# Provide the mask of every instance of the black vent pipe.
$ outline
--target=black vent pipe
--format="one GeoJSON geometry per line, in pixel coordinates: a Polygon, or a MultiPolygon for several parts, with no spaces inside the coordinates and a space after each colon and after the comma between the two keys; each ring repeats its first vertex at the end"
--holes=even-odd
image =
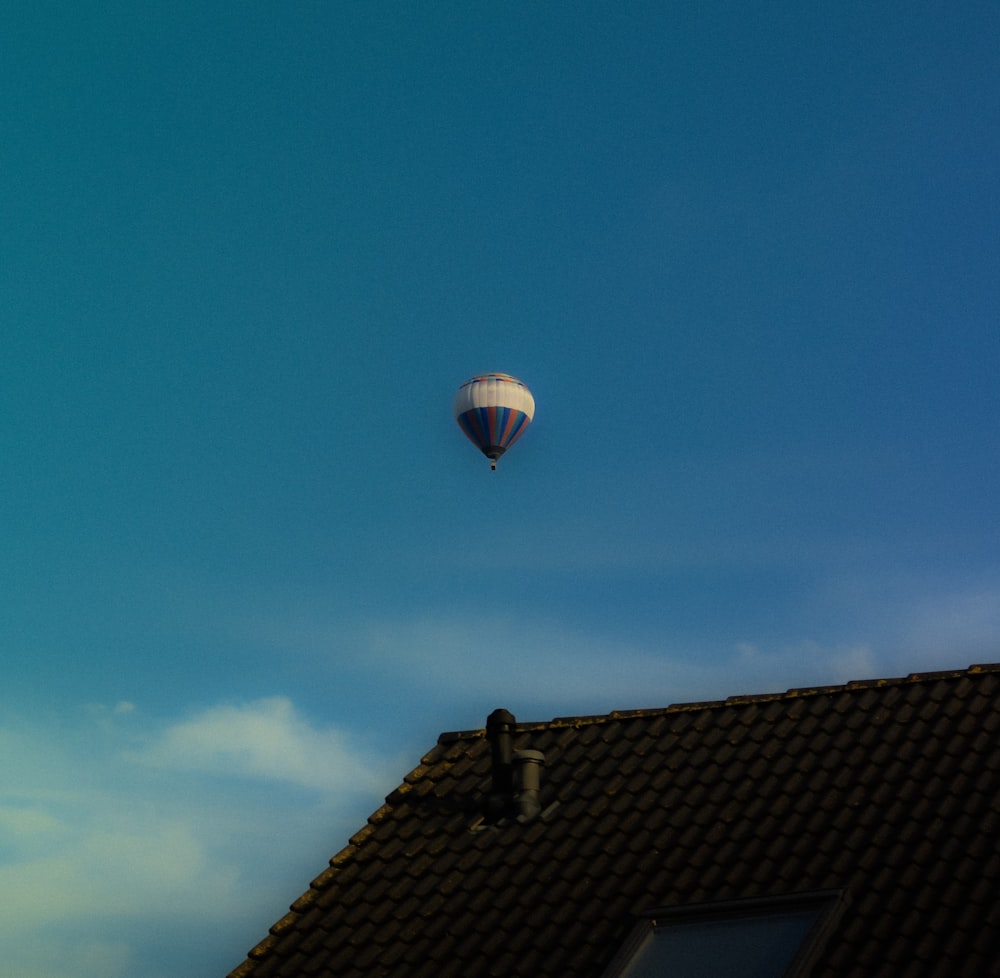
{"type": "Polygon", "coordinates": [[[513,774],[513,757],[512,738],[516,723],[515,716],[505,709],[496,709],[487,718],[486,733],[491,749],[491,788],[489,800],[489,814],[494,820],[503,816],[512,806],[514,793],[513,774]]]}

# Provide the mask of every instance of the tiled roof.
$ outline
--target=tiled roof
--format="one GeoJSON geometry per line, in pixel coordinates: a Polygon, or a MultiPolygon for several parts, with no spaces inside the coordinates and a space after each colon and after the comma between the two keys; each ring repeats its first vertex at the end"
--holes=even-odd
{"type": "Polygon", "coordinates": [[[491,751],[484,730],[446,734],[229,978],[486,978],[599,978],[645,910],[826,890],[841,890],[843,908],[811,974],[816,977],[855,975],[904,977],[1000,974],[1000,664],[952,671],[629,712],[516,724],[512,747],[545,752],[540,814],[529,821],[482,821],[491,787],[491,751]]]}

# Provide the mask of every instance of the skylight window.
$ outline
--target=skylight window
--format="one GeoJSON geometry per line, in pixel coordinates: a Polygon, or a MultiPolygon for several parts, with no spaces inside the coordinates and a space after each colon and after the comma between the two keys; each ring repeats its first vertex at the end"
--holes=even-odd
{"type": "Polygon", "coordinates": [[[793,975],[813,944],[835,899],[828,893],[778,901],[757,901],[671,910],[652,914],[639,928],[607,973],[607,978],[786,978],[793,975]]]}

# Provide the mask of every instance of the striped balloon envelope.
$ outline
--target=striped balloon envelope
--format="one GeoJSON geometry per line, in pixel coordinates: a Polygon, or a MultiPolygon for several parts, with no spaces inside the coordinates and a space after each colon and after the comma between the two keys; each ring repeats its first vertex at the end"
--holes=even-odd
{"type": "Polygon", "coordinates": [[[500,372],[474,376],[459,388],[454,401],[454,414],[459,425],[468,437],[491,462],[491,469],[495,470],[497,461],[525,430],[533,418],[535,409],[534,399],[526,385],[515,377],[500,372]]]}

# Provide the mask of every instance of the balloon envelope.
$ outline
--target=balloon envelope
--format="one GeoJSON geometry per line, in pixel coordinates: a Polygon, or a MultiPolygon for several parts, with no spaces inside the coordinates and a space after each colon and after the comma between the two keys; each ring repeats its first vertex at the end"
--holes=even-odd
{"type": "Polygon", "coordinates": [[[491,467],[495,469],[497,460],[525,430],[533,418],[535,407],[534,400],[527,386],[515,377],[500,372],[474,376],[459,388],[454,401],[454,414],[459,425],[472,442],[491,460],[491,467]]]}

